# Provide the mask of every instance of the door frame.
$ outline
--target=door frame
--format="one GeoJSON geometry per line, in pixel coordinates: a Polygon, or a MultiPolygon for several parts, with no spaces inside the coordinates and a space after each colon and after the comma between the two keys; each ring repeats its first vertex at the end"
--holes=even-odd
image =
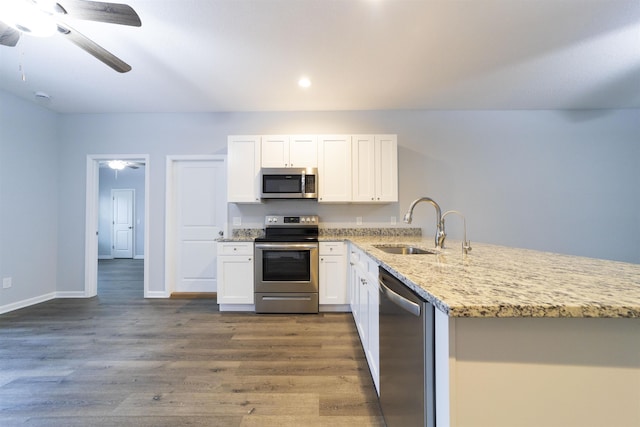
{"type": "MultiPolygon", "coordinates": [[[[175,191],[175,164],[180,161],[221,161],[225,169],[227,168],[227,155],[167,155],[166,160],[165,224],[165,270],[164,274],[165,278],[164,288],[168,298],[175,291],[176,253],[176,248],[177,240],[175,223],[176,219],[174,209],[175,191]]],[[[228,208],[226,208],[224,222],[224,235],[228,236],[228,208]]]]}
{"type": "Polygon", "coordinates": [[[86,162],[86,200],[85,223],[85,276],[84,297],[97,296],[98,250],[99,191],[99,172],[100,162],[115,159],[134,161],[143,161],[145,165],[145,196],[144,200],[145,210],[144,244],[145,254],[143,262],[144,276],[144,298],[149,297],[149,271],[150,267],[149,222],[150,211],[149,207],[150,185],[150,163],[148,154],[101,154],[97,155],[87,155],[86,162]]]}

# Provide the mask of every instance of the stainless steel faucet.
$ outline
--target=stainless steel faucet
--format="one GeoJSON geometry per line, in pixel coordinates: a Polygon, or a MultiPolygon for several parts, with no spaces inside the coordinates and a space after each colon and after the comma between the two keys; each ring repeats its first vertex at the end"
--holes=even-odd
{"type": "Polygon", "coordinates": [[[434,206],[436,210],[436,216],[437,214],[436,223],[437,229],[435,237],[435,245],[437,249],[441,249],[444,247],[444,243],[446,236],[444,229],[444,224],[441,212],[440,206],[432,199],[428,197],[422,197],[413,201],[404,217],[404,223],[410,224],[412,221],[413,210],[417,204],[424,201],[428,202],[434,206]]]}
{"type": "Polygon", "coordinates": [[[463,239],[462,246],[463,254],[467,254],[472,249],[470,245],[470,241],[467,240],[466,229],[466,219],[462,213],[458,211],[454,210],[449,210],[442,215],[442,222],[443,230],[444,232],[445,220],[446,216],[453,213],[458,215],[462,218],[463,222],[463,239]]]}

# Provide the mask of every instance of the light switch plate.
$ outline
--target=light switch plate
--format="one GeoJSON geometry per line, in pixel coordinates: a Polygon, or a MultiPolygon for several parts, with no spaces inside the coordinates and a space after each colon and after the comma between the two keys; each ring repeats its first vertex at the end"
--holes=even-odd
{"type": "Polygon", "coordinates": [[[10,277],[5,277],[7,278],[3,278],[2,283],[3,289],[6,289],[11,288],[12,284],[12,278],[10,277]]]}
{"type": "Polygon", "coordinates": [[[358,216],[357,218],[356,216],[356,225],[362,225],[362,217],[358,216]]]}
{"type": "Polygon", "coordinates": [[[236,226],[240,226],[241,224],[241,217],[233,217],[233,225],[236,226]]]}

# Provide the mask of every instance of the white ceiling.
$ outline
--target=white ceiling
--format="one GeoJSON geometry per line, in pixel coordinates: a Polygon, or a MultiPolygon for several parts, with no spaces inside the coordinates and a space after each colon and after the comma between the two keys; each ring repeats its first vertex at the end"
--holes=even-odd
{"type": "Polygon", "coordinates": [[[640,0],[159,0],[126,0],[140,14],[142,28],[78,21],[73,27],[134,67],[129,73],[119,74],[62,37],[36,38],[23,35],[16,47],[0,46],[0,89],[63,113],[140,112],[298,111],[335,110],[640,108],[640,0]],[[297,79],[304,74],[312,80],[312,86],[305,91],[297,86],[297,79]],[[34,97],[36,91],[46,92],[51,98],[47,103],[34,97]]]}

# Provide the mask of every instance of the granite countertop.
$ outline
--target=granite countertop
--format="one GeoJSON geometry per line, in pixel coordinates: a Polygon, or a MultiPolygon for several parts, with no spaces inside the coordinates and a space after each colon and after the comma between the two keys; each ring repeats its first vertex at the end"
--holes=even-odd
{"type": "Polygon", "coordinates": [[[467,255],[463,255],[460,242],[448,241],[444,251],[437,255],[393,255],[376,248],[373,244],[407,244],[427,249],[434,249],[434,238],[406,237],[346,237],[404,283],[450,317],[592,317],[635,318],[640,317],[640,264],[626,263],[476,243],[472,244],[473,250],[467,255]]]}
{"type": "MultiPolygon", "coordinates": [[[[634,264],[507,247],[473,242],[471,253],[463,255],[460,241],[447,240],[445,249],[439,255],[392,255],[374,247],[381,244],[405,244],[427,249],[434,249],[434,238],[422,238],[420,229],[406,228],[384,229],[320,229],[320,241],[351,241],[413,290],[450,317],[573,317],[640,318],[640,264],[634,264]]],[[[220,241],[251,241],[265,230],[259,229],[234,229],[231,238],[220,241]]]]}

